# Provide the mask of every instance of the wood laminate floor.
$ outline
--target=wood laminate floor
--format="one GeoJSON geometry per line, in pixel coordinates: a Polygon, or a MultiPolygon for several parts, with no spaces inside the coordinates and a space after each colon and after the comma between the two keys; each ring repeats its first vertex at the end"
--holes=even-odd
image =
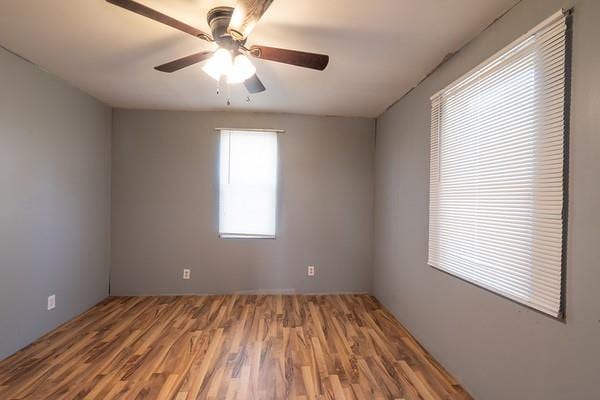
{"type": "Polygon", "coordinates": [[[226,296],[136,297],[112,297],[0,363],[0,399],[176,399],[337,399],[404,399],[408,400],[471,399],[468,395],[416,342],[410,335],[373,297],[365,295],[282,296],[272,295],[226,296]]]}

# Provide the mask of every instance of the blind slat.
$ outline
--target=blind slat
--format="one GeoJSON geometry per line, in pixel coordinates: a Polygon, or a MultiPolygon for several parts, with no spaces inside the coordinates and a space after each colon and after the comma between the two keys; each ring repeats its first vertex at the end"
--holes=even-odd
{"type": "Polygon", "coordinates": [[[564,14],[558,12],[535,29],[432,97],[431,128],[429,251],[428,264],[516,301],[556,317],[562,314],[562,289],[565,132],[565,69],[566,23],[564,14]]]}

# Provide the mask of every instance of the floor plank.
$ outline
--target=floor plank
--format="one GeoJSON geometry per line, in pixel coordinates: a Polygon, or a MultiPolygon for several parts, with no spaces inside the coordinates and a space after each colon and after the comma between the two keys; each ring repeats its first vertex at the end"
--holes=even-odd
{"type": "Polygon", "coordinates": [[[365,295],[233,295],[225,296],[111,297],[0,363],[0,398],[8,400],[37,399],[128,399],[194,400],[249,399],[355,400],[372,399],[447,400],[471,398],[437,362],[421,347],[405,328],[372,297],[365,295]]]}

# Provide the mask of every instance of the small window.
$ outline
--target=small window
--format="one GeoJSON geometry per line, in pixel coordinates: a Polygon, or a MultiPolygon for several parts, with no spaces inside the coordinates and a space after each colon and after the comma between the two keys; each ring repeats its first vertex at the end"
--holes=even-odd
{"type": "Polygon", "coordinates": [[[278,156],[277,133],[262,131],[220,130],[220,188],[219,233],[222,238],[274,238],[276,233],[277,185],[277,172],[278,156]]]}
{"type": "Polygon", "coordinates": [[[566,17],[561,11],[437,94],[432,97],[429,246],[428,263],[432,266],[557,318],[563,316],[563,228],[565,212],[564,191],[566,123],[566,17]]]}

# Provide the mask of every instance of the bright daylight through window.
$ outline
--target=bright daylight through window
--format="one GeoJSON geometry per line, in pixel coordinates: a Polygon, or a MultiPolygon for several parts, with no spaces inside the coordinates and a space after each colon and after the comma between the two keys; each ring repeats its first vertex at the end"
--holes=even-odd
{"type": "Polygon", "coordinates": [[[562,317],[563,254],[564,194],[566,59],[566,18],[562,10],[434,96],[432,102],[430,187],[429,264],[472,283],[553,316],[562,317]]]}
{"type": "Polygon", "coordinates": [[[221,237],[232,238],[274,238],[276,233],[277,179],[278,149],[276,132],[252,131],[220,130],[220,177],[219,232],[221,237]]]}

